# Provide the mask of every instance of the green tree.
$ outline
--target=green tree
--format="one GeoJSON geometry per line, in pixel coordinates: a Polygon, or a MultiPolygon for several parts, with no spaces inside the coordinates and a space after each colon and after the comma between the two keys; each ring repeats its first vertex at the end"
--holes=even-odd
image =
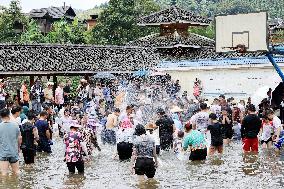
{"type": "Polygon", "coordinates": [[[35,43],[43,43],[44,41],[44,37],[41,32],[38,25],[35,21],[31,19],[27,26],[25,30],[21,35],[20,39],[19,40],[20,43],[28,43],[26,44],[35,43]]]}
{"type": "Polygon", "coordinates": [[[67,43],[72,44],[84,44],[85,42],[85,27],[76,19],[71,23],[67,22],[67,21],[63,19],[53,24],[53,28],[51,32],[49,32],[45,38],[45,42],[48,43],[54,43],[63,44],[67,43]]]}
{"type": "Polygon", "coordinates": [[[8,8],[2,7],[1,6],[0,15],[0,42],[18,42],[21,34],[21,30],[25,28],[27,25],[28,21],[27,17],[23,14],[22,15],[20,4],[18,0],[12,0],[9,7],[8,8]]]}
{"type": "Polygon", "coordinates": [[[104,44],[118,45],[122,45],[128,42],[139,38],[140,37],[145,36],[149,34],[155,30],[148,27],[139,27],[137,24],[137,19],[140,17],[159,10],[159,6],[151,0],[110,0],[108,7],[103,10],[99,17],[97,26],[93,29],[92,34],[92,43],[106,45],[104,44]]]}
{"type": "Polygon", "coordinates": [[[209,26],[205,28],[197,28],[199,27],[191,28],[190,31],[191,33],[195,33],[199,35],[200,35],[213,39],[215,38],[215,33],[214,29],[212,25],[209,26]]]}

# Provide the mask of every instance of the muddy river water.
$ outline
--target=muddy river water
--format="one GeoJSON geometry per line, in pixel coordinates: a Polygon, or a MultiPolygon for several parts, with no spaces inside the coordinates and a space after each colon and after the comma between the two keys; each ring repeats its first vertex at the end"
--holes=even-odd
{"type": "Polygon", "coordinates": [[[160,165],[158,169],[154,180],[148,180],[147,182],[139,183],[136,176],[130,173],[130,162],[122,162],[113,159],[115,148],[101,145],[102,152],[95,152],[94,159],[90,162],[86,164],[85,176],[75,175],[69,177],[67,168],[63,160],[64,148],[62,141],[57,138],[52,146],[53,154],[49,155],[39,154],[35,165],[31,168],[25,167],[21,158],[21,175],[17,178],[11,176],[6,178],[0,178],[0,188],[7,189],[19,188],[22,189],[113,189],[129,189],[134,188],[153,189],[164,188],[177,189],[190,188],[207,189],[236,188],[254,189],[259,188],[263,189],[267,188],[276,189],[284,188],[284,166],[274,154],[268,151],[261,151],[258,157],[254,156],[242,157],[241,142],[236,142],[230,147],[225,149],[224,154],[221,160],[216,159],[203,162],[191,163],[187,161],[177,159],[175,155],[171,152],[165,152],[159,157],[160,165]]]}

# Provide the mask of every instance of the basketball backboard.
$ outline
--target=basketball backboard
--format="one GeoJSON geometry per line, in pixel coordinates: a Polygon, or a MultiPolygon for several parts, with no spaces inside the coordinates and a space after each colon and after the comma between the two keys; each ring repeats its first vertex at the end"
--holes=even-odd
{"type": "Polygon", "coordinates": [[[268,37],[267,12],[257,12],[259,13],[254,13],[231,15],[223,15],[215,17],[216,36],[215,41],[216,39],[216,52],[233,52],[240,48],[245,48],[245,52],[268,51],[269,42],[268,37]]]}

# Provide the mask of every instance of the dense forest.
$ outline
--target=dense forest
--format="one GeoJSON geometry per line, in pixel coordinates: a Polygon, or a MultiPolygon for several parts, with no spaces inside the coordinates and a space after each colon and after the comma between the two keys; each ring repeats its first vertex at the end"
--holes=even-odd
{"type": "MultiPolygon", "coordinates": [[[[137,18],[141,17],[168,7],[175,4],[183,8],[204,16],[213,18],[214,15],[223,14],[245,13],[254,11],[267,10],[270,18],[284,18],[283,4],[283,0],[110,0],[107,4],[103,4],[92,9],[84,11],[78,11],[77,18],[73,23],[68,23],[63,19],[53,24],[53,30],[46,35],[43,35],[34,21],[21,12],[20,0],[13,0],[9,7],[0,7],[0,43],[57,43],[64,44],[68,43],[73,44],[89,44],[112,45],[123,45],[132,40],[157,32],[157,29],[137,26],[137,18]],[[94,13],[99,14],[98,23],[96,27],[91,31],[87,31],[82,21],[94,13]],[[16,33],[13,27],[18,22],[22,23],[25,29],[22,33],[16,33]]],[[[206,28],[201,28],[191,29],[191,32],[213,38],[214,34],[213,25],[206,28]]]]}

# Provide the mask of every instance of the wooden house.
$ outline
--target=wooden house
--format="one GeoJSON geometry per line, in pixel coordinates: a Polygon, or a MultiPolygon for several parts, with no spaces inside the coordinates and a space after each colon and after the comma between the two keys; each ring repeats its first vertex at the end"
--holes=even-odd
{"type": "Polygon", "coordinates": [[[46,34],[47,33],[51,31],[53,23],[60,20],[64,18],[67,22],[68,21],[72,22],[74,19],[76,15],[75,11],[73,10],[71,6],[63,6],[61,7],[53,7],[37,9],[34,9],[30,11],[29,16],[35,20],[38,24],[42,33],[46,34]]]}

